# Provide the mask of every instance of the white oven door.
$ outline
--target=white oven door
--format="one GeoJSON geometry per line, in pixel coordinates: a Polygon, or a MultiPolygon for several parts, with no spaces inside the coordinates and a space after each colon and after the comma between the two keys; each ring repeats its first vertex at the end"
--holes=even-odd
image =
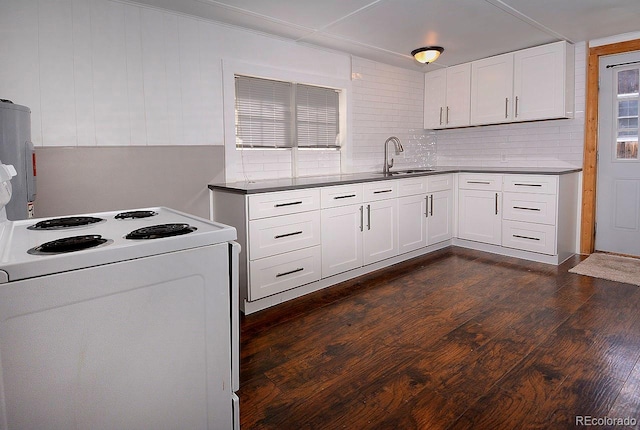
{"type": "Polygon", "coordinates": [[[0,426],[6,423],[8,429],[197,429],[232,428],[233,423],[230,351],[229,245],[224,244],[209,246],[0,285],[0,367],[2,379],[1,393],[0,426]]]}

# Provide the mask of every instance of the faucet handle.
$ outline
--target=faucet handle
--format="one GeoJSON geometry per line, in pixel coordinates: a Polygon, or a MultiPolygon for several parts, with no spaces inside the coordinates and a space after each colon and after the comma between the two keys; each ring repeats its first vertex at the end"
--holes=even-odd
{"type": "Polygon", "coordinates": [[[388,169],[391,169],[392,168],[394,163],[394,159],[392,157],[390,161],[387,165],[388,169]]]}

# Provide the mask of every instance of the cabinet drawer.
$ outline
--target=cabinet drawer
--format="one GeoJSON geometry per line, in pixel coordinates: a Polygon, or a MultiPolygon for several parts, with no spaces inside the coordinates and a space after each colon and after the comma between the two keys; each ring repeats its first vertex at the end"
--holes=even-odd
{"type": "Polygon", "coordinates": [[[406,178],[397,180],[398,197],[410,196],[413,195],[426,194],[427,190],[427,177],[416,177],[414,178],[406,178]]]}
{"type": "Polygon", "coordinates": [[[250,262],[250,295],[249,300],[253,301],[271,295],[285,291],[321,279],[321,246],[317,246],[257,260],[250,262]]]}
{"type": "Polygon", "coordinates": [[[397,181],[393,180],[391,181],[380,181],[364,183],[363,186],[363,201],[372,201],[383,200],[397,197],[397,181]]]}
{"type": "Polygon", "coordinates": [[[249,226],[249,260],[254,260],[282,253],[313,246],[320,244],[320,210],[302,213],[273,217],[250,221],[249,226]]]}
{"type": "Polygon", "coordinates": [[[362,202],[362,195],[363,193],[361,184],[349,184],[347,185],[342,185],[326,187],[321,188],[321,208],[327,208],[343,206],[353,204],[357,204],[362,202]]]}
{"type": "Polygon", "coordinates": [[[428,176],[427,181],[427,192],[433,192],[449,190],[453,188],[453,174],[443,174],[441,175],[428,176]]]}
{"type": "Polygon", "coordinates": [[[548,175],[505,175],[504,180],[504,191],[544,194],[556,194],[558,180],[558,176],[548,175]]]}
{"type": "Polygon", "coordinates": [[[461,173],[459,176],[459,183],[458,187],[461,189],[483,190],[496,191],[502,191],[502,182],[503,176],[498,174],[472,173],[461,173]]]}
{"type": "Polygon", "coordinates": [[[551,225],[555,225],[556,221],[556,196],[549,194],[515,193],[506,191],[503,195],[503,219],[527,222],[531,222],[551,225]]]}
{"type": "Polygon", "coordinates": [[[308,189],[278,192],[259,194],[249,196],[249,220],[258,219],[272,216],[283,215],[320,209],[320,190],[316,188],[312,189],[308,189]]]}
{"type": "Polygon", "coordinates": [[[529,223],[516,221],[504,220],[502,228],[502,246],[512,248],[534,252],[551,255],[556,255],[556,237],[555,226],[529,223]]]}

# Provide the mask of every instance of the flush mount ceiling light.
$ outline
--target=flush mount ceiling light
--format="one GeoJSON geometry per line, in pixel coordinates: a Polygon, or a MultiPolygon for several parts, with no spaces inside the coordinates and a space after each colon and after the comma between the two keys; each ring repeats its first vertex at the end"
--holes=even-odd
{"type": "Polygon", "coordinates": [[[413,50],[411,54],[417,61],[421,63],[426,64],[430,63],[436,60],[444,50],[444,48],[439,46],[431,46],[427,47],[424,47],[413,50]]]}

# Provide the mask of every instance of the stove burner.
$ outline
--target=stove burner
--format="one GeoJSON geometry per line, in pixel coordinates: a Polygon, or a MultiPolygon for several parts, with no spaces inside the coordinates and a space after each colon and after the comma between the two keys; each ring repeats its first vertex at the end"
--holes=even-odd
{"type": "Polygon", "coordinates": [[[141,211],[132,211],[124,212],[120,213],[115,216],[115,219],[135,219],[146,218],[158,215],[158,213],[153,211],[139,210],[141,211]]]}
{"type": "Polygon", "coordinates": [[[189,224],[176,223],[172,224],[163,224],[140,228],[131,232],[124,237],[127,239],[153,239],[187,234],[196,230],[196,228],[189,225],[189,224]]]}
{"type": "Polygon", "coordinates": [[[48,254],[67,253],[93,248],[111,241],[105,239],[100,235],[83,235],[63,238],[48,242],[29,250],[28,253],[38,255],[48,254]]]}
{"type": "Polygon", "coordinates": [[[50,219],[41,221],[27,228],[31,230],[59,230],[69,228],[80,227],[101,222],[105,219],[87,216],[72,216],[74,217],[69,217],[50,219]]]}

